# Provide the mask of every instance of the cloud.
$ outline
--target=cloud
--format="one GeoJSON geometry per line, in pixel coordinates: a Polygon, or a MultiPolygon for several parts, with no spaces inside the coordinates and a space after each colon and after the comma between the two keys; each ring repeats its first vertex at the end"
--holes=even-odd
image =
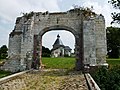
{"type": "Polygon", "coordinates": [[[106,24],[106,26],[110,26],[110,22],[112,21],[111,14],[112,10],[110,6],[107,1],[103,1],[103,0],[100,2],[96,1],[98,0],[95,0],[91,1],[93,0],[88,0],[88,1],[83,3],[83,6],[91,8],[89,7],[93,6],[93,11],[98,14],[102,14],[105,18],[106,24]]]}
{"type": "Polygon", "coordinates": [[[32,0],[11,0],[13,1],[9,0],[1,0],[0,3],[1,8],[0,9],[0,17],[1,17],[10,21],[13,21],[13,19],[20,15],[21,12],[25,12],[36,11],[47,11],[45,10],[52,11],[60,11],[59,6],[58,8],[57,0],[50,0],[46,2],[45,0],[34,0],[36,1],[32,0]]]}
{"type": "Polygon", "coordinates": [[[12,30],[14,27],[15,19],[19,16],[21,16],[21,12],[24,13],[32,11],[42,11],[40,12],[47,11],[52,11],[50,12],[56,11],[60,11],[58,4],[58,1],[56,0],[48,0],[50,1],[46,0],[0,0],[0,8],[1,6],[0,11],[0,38],[1,36],[0,41],[0,46],[4,45],[2,44],[7,44],[8,46],[7,42],[8,44],[8,35],[12,30]]]}
{"type": "Polygon", "coordinates": [[[8,39],[9,31],[7,30],[5,30],[5,28],[0,27],[0,46],[5,45],[9,44],[8,43],[8,39]],[[4,33],[3,34],[3,32],[4,32],[4,33]]]}

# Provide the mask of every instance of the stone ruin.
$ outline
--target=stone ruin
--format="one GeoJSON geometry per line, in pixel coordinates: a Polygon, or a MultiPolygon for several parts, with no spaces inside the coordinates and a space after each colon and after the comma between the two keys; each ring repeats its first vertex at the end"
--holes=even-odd
{"type": "Polygon", "coordinates": [[[90,10],[86,9],[75,8],[75,9],[68,10],[67,12],[59,12],[49,13],[48,11],[44,12],[33,12],[27,13],[20,17],[17,17],[14,29],[9,35],[9,42],[8,59],[3,66],[2,69],[14,72],[21,71],[28,69],[34,68],[37,69],[42,66],[42,56],[41,58],[42,52],[42,36],[47,32],[53,30],[65,30],[70,32],[74,35],[75,39],[75,56],[76,60],[75,67],[76,70],[84,70],[84,66],[94,67],[103,65],[107,65],[106,60],[106,51],[107,53],[106,39],[105,20],[103,15],[99,14],[101,15],[96,14],[90,10]]]}

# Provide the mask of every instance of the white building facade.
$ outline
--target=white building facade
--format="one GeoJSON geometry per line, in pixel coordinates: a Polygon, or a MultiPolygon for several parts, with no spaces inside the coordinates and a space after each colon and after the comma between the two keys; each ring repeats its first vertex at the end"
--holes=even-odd
{"type": "Polygon", "coordinates": [[[51,51],[51,57],[58,57],[71,56],[71,51],[72,49],[68,46],[64,46],[61,39],[60,38],[59,34],[58,33],[56,41],[54,42],[53,47],[51,51]]]}

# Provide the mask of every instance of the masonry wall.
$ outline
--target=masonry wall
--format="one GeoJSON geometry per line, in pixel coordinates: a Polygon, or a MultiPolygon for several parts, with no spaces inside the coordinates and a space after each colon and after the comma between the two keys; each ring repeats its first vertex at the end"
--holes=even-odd
{"type": "Polygon", "coordinates": [[[79,61],[80,61],[81,42],[80,34],[82,33],[81,30],[82,27],[83,31],[83,35],[84,53],[84,61],[83,59],[84,64],[88,64],[92,66],[94,66],[98,64],[100,65],[105,63],[106,59],[106,39],[105,24],[104,17],[101,15],[96,15],[92,17],[88,16],[86,19],[82,19],[83,17],[80,11],[70,10],[66,12],[51,13],[47,12],[44,13],[40,12],[39,12],[31,14],[31,17],[25,17],[25,16],[17,18],[15,28],[12,32],[9,39],[9,56],[11,56],[13,52],[16,55],[20,55],[20,63],[21,67],[24,67],[24,70],[27,66],[26,58],[27,60],[27,54],[32,52],[31,57],[34,51],[34,42],[35,40],[38,44],[39,45],[35,47],[39,47],[42,46],[42,35],[47,32],[53,30],[66,30],[72,32],[75,37],[75,41],[76,60],[79,61]],[[34,39],[34,35],[38,35],[38,39],[34,39]]]}
{"type": "MultiPolygon", "coordinates": [[[[21,58],[22,58],[21,60],[24,65],[24,60],[26,57],[26,53],[30,51],[33,51],[33,47],[34,43],[33,44],[34,39],[33,36],[36,35],[40,35],[44,34],[44,33],[54,29],[55,30],[59,30],[57,29],[63,30],[67,28],[63,28],[65,27],[64,26],[72,28],[72,30],[68,30],[68,28],[67,30],[73,33],[74,33],[75,37],[76,37],[78,33],[75,32],[79,31],[81,21],[80,19],[80,15],[77,15],[76,12],[70,13],[72,12],[68,12],[62,13],[63,12],[59,13],[45,13],[47,14],[39,13],[35,13],[31,19],[30,19],[26,22],[24,23],[29,25],[26,27],[29,28],[26,32],[25,30],[27,29],[24,30],[23,28],[24,31],[23,36],[24,41],[22,41],[21,50],[21,58]],[[33,37],[30,39],[31,41],[28,40],[29,36],[33,37]],[[59,26],[61,27],[56,27],[59,26]],[[52,27],[54,28],[51,28],[52,27]]],[[[38,44],[39,42],[41,40],[38,40],[38,44]]],[[[40,47],[39,45],[38,47],[40,47]]]]}
{"type": "Polygon", "coordinates": [[[95,66],[96,64],[96,35],[95,30],[96,32],[95,27],[95,25],[94,18],[90,18],[88,21],[84,21],[84,29],[83,27],[84,41],[83,39],[84,43],[84,64],[92,66],[95,66]]]}
{"type": "Polygon", "coordinates": [[[43,16],[41,12],[39,15],[40,16],[36,16],[35,14],[34,19],[34,34],[38,34],[44,29],[47,27],[53,26],[57,25],[66,26],[70,27],[76,31],[78,31],[80,26],[79,26],[81,22],[80,18],[81,17],[75,14],[77,13],[71,13],[67,12],[69,13],[49,13],[44,15],[43,16]]]}
{"type": "Polygon", "coordinates": [[[20,55],[21,51],[21,35],[16,35],[18,34],[11,36],[9,38],[9,43],[8,56],[10,57],[18,55],[20,55]]]}
{"type": "Polygon", "coordinates": [[[97,16],[95,20],[96,28],[96,54],[97,64],[101,65],[106,64],[106,60],[107,50],[106,37],[105,23],[105,20],[103,16],[101,15],[99,16],[97,16]]]}

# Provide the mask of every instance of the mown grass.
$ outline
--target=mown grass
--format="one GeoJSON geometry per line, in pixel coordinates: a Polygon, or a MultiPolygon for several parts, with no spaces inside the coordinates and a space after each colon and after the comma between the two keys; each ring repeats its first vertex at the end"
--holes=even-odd
{"type": "MultiPolygon", "coordinates": [[[[58,68],[65,69],[71,69],[75,67],[75,58],[68,57],[56,58],[51,58],[43,57],[42,60],[43,64],[47,65],[46,66],[46,68],[55,68],[60,69],[58,68]]],[[[107,59],[107,63],[111,66],[112,65],[120,65],[120,59],[107,59]]]]}
{"type": "MultiPolygon", "coordinates": [[[[42,61],[43,63],[46,67],[44,68],[58,69],[73,69],[75,66],[75,62],[76,62],[75,58],[67,57],[56,58],[52,58],[42,57],[42,61]]],[[[111,66],[116,65],[120,65],[120,59],[107,59],[107,63],[111,66]]],[[[10,72],[2,71],[0,71],[0,78],[7,76],[11,74],[10,72]]]]}
{"type": "Polygon", "coordinates": [[[47,67],[45,68],[49,68],[62,69],[71,69],[75,67],[75,58],[71,58],[70,56],[70,58],[66,57],[54,58],[49,58],[43,57],[42,60],[43,64],[47,67]]]}
{"type": "Polygon", "coordinates": [[[110,65],[120,65],[120,59],[107,59],[107,63],[110,65]]]}

